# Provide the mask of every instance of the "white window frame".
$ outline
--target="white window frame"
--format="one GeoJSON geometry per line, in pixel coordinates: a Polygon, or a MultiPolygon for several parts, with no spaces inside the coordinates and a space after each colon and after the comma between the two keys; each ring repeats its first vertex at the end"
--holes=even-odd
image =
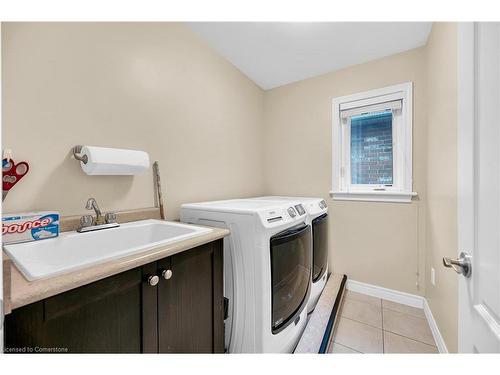
{"type": "Polygon", "coordinates": [[[412,189],[412,97],[413,85],[411,81],[401,84],[335,98],[332,101],[332,187],[331,196],[336,200],[399,202],[407,203],[411,202],[412,197],[417,195],[412,189]],[[390,106],[395,106],[392,126],[393,132],[393,172],[394,180],[392,186],[382,185],[351,185],[350,166],[351,155],[350,150],[350,117],[341,118],[341,111],[354,111],[358,108],[370,106],[382,110],[390,106]],[[402,101],[400,110],[394,105],[398,101],[402,101]]]}

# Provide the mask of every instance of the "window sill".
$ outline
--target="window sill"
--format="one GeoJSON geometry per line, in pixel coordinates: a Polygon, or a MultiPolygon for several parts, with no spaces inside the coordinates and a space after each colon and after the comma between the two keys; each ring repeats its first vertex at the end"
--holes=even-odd
{"type": "Polygon", "coordinates": [[[417,196],[417,192],[405,192],[383,191],[353,191],[349,192],[335,191],[331,191],[330,196],[335,200],[358,201],[388,202],[401,203],[411,203],[412,197],[417,196]]]}

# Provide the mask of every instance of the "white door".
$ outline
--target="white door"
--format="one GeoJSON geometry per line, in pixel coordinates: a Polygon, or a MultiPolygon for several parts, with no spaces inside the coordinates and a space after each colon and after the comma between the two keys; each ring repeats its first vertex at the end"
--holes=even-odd
{"type": "MultiPolygon", "coordinates": [[[[471,273],[467,278],[463,273],[458,275],[459,291],[459,352],[486,353],[500,353],[500,115],[500,23],[465,23],[459,25],[458,40],[458,214],[459,248],[457,253],[465,252],[470,255],[471,265],[471,273]]],[[[464,271],[460,264],[455,263],[455,270],[464,271]]]]}

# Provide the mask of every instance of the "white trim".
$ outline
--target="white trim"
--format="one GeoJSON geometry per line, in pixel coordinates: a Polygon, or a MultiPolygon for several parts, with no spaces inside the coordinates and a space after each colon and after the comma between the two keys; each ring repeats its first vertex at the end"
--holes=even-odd
{"type": "Polygon", "coordinates": [[[334,199],[357,201],[400,202],[407,203],[417,194],[412,192],[412,144],[413,100],[412,96],[413,86],[412,82],[400,84],[345,96],[334,98],[332,102],[332,190],[331,194],[334,199]],[[349,132],[345,132],[341,111],[352,111],[353,108],[379,105],[386,100],[402,100],[401,115],[395,116],[395,120],[404,121],[393,128],[393,138],[395,142],[393,149],[394,155],[395,180],[392,186],[375,186],[375,188],[383,188],[387,191],[376,191],[372,185],[363,187],[347,185],[345,181],[350,181],[350,171],[346,171],[343,160],[351,156],[349,148],[350,142],[348,138],[349,132]]]}
{"type": "Polygon", "coordinates": [[[441,353],[448,353],[448,349],[440,332],[429,305],[426,299],[422,296],[412,294],[391,289],[348,279],[346,285],[346,289],[371,296],[394,302],[413,307],[423,309],[425,316],[430,328],[437,347],[440,354],[441,353]]]}
{"type": "Polygon", "coordinates": [[[330,196],[335,200],[358,201],[388,202],[401,203],[411,203],[412,197],[417,196],[417,192],[408,192],[410,193],[391,191],[373,191],[369,192],[359,191],[351,191],[347,192],[339,191],[330,191],[330,196]]]}
{"type": "Polygon", "coordinates": [[[445,354],[449,353],[447,348],[444,340],[439,330],[437,323],[434,318],[432,312],[428,303],[424,297],[424,312],[433,336],[435,342],[438,349],[439,353],[445,354]]]}
{"type": "Polygon", "coordinates": [[[394,302],[413,307],[423,309],[424,307],[424,297],[408,293],[386,288],[353,280],[349,279],[347,281],[346,288],[349,290],[360,293],[375,297],[394,302]]]}

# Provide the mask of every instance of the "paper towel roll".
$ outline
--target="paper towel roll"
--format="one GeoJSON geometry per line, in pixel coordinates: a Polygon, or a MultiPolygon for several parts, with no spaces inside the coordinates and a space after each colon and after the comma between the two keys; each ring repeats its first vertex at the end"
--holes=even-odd
{"type": "Polygon", "coordinates": [[[87,155],[88,161],[85,163],[81,162],[81,166],[84,172],[89,175],[135,175],[145,172],[149,167],[149,154],[143,151],[109,148],[90,146],[83,146],[81,150],[81,155],[87,155]]]}

